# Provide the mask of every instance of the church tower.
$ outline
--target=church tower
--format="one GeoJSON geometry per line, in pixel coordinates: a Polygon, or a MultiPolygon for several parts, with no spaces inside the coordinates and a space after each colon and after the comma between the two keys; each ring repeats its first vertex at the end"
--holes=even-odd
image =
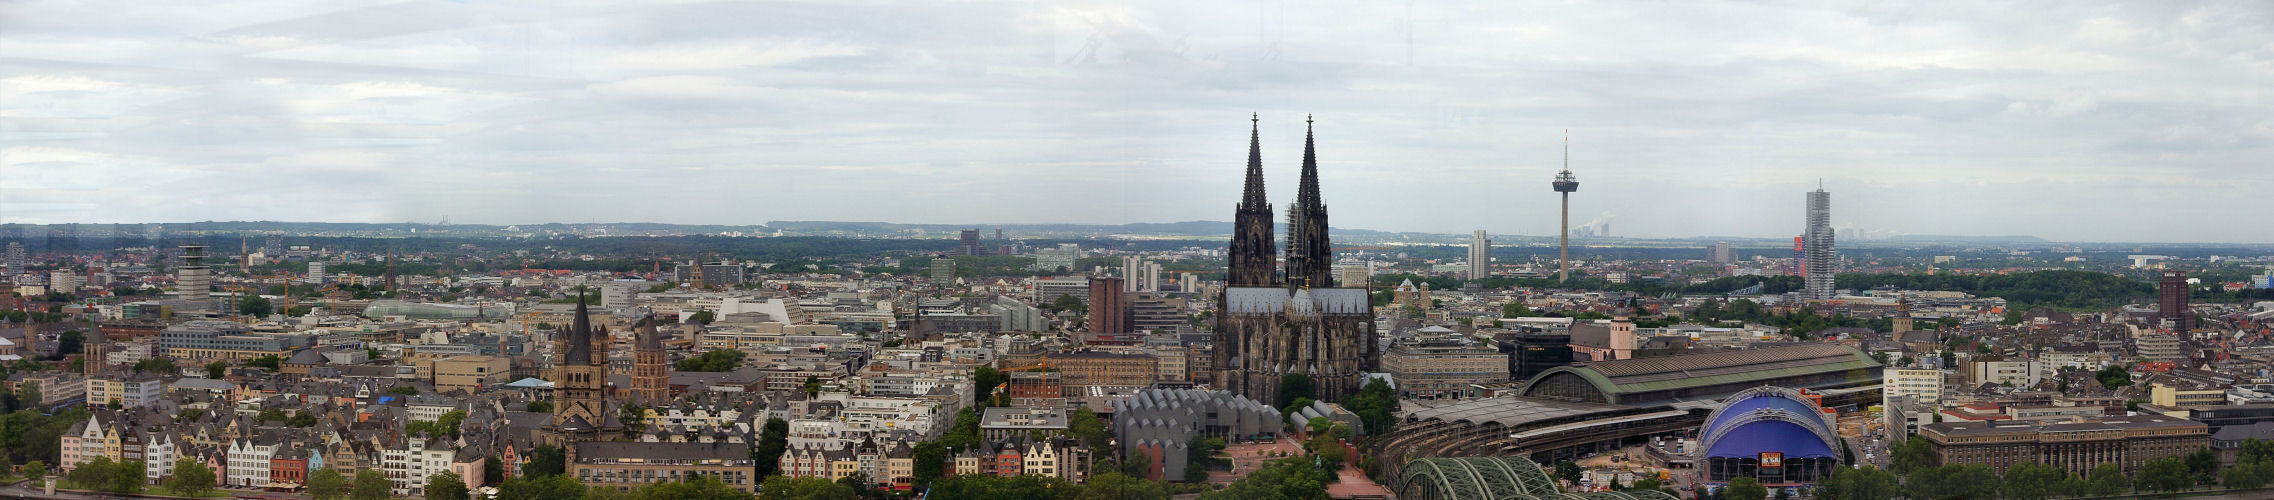
{"type": "Polygon", "coordinates": [[[669,385],[666,364],[666,354],[660,333],[656,329],[654,316],[644,317],[638,330],[631,381],[630,400],[643,405],[654,406],[669,400],[669,385]]]}
{"type": "Polygon", "coordinates": [[[610,427],[620,427],[607,400],[605,385],[608,377],[607,350],[594,355],[595,337],[604,338],[607,334],[604,326],[596,332],[590,320],[585,291],[580,289],[573,322],[560,334],[564,339],[560,348],[563,353],[554,370],[556,401],[552,420],[546,429],[556,444],[597,439],[599,432],[610,427]]]}
{"type": "Polygon", "coordinates": [[[1329,288],[1336,286],[1332,275],[1333,253],[1328,234],[1328,215],[1320,196],[1315,150],[1310,122],[1306,117],[1306,134],[1297,202],[1290,207],[1287,247],[1287,284],[1291,287],[1329,288]]]}
{"type": "Polygon", "coordinates": [[[1242,200],[1236,207],[1235,221],[1228,251],[1230,264],[1228,282],[1229,286],[1273,286],[1278,284],[1276,248],[1272,209],[1266,198],[1258,131],[1259,119],[1251,116],[1251,145],[1242,200]]]}

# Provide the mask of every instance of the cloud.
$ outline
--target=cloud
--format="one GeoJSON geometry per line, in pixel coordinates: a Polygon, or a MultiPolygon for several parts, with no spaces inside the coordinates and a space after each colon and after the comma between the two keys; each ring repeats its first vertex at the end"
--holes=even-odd
{"type": "Polygon", "coordinates": [[[2274,242],[2274,229],[2237,227],[2231,214],[2274,212],[2274,106],[2264,92],[2274,75],[2274,9],[2255,4],[2069,3],[2058,9],[1994,4],[1799,6],[1707,2],[1641,5],[1271,2],[1233,9],[1211,2],[858,3],[356,2],[315,4],[238,0],[189,7],[101,1],[13,5],[0,23],[0,190],[0,222],[132,222],[201,219],[437,220],[498,223],[615,220],[749,224],[772,219],[844,219],[947,223],[1136,222],[1230,218],[1252,113],[1259,113],[1272,197],[1291,200],[1307,115],[1314,115],[1324,191],[1339,226],[1455,233],[1549,234],[1558,206],[1545,183],[1562,166],[1565,130],[1583,189],[1572,198],[1574,214],[1616,213],[1618,235],[1783,237],[1799,231],[1803,193],[1821,178],[1835,195],[1834,222],[1871,233],[2030,234],[2059,240],[2274,242]]]}

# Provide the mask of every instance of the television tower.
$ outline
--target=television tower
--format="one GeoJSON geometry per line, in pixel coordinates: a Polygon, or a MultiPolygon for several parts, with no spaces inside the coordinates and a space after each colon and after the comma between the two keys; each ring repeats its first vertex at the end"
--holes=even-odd
{"type": "Polygon", "coordinates": [[[1557,176],[1552,184],[1554,191],[1562,194],[1561,229],[1559,240],[1560,244],[1559,257],[1559,282],[1568,280],[1569,269],[1568,265],[1569,207],[1569,195],[1578,188],[1578,184],[1568,167],[1568,129],[1567,132],[1564,159],[1564,168],[1557,176]]]}

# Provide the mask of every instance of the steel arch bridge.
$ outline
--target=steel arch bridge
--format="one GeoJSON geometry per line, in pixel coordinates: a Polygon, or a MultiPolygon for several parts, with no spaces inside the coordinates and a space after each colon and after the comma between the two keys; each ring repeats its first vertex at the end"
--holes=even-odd
{"type": "Polygon", "coordinates": [[[1636,491],[1565,493],[1560,491],[1555,480],[1549,476],[1539,464],[1525,457],[1435,457],[1414,460],[1405,466],[1399,480],[1398,498],[1413,500],[1679,500],[1661,491],[1636,491]]]}

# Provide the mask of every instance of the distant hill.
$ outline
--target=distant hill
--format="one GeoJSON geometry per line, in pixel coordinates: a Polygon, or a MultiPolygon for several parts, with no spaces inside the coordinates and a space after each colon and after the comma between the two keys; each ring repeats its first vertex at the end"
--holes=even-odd
{"type": "Polygon", "coordinates": [[[1910,242],[1937,242],[1960,243],[1991,244],[2051,243],[2050,241],[2034,236],[2008,235],[1982,235],[1976,236],[1954,235],[1903,235],[1885,239],[1887,241],[1910,242]]]}

